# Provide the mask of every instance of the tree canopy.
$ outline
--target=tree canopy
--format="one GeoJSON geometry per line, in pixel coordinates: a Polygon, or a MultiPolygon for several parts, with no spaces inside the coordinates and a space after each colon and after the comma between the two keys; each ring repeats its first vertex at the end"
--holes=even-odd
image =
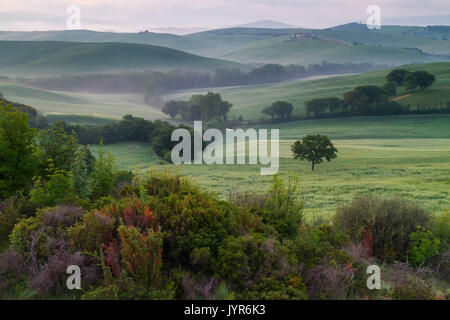
{"type": "Polygon", "coordinates": [[[328,162],[336,158],[338,150],[334,146],[328,137],[324,135],[316,134],[318,135],[308,135],[297,141],[290,147],[296,160],[306,160],[312,162],[312,172],[315,168],[315,164],[321,164],[325,158],[328,162]]]}

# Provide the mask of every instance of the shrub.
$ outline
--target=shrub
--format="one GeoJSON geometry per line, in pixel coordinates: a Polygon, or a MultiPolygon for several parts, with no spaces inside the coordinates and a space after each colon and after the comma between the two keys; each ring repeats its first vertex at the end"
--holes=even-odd
{"type": "Polygon", "coordinates": [[[373,255],[383,260],[405,259],[410,241],[410,234],[416,231],[418,226],[427,227],[430,222],[430,216],[421,208],[412,203],[402,199],[394,198],[385,199],[372,196],[358,196],[350,204],[339,207],[334,218],[336,224],[340,229],[348,234],[355,243],[360,242],[363,238],[363,230],[369,231],[373,238],[373,255]]]}
{"type": "Polygon", "coordinates": [[[214,269],[221,278],[227,281],[234,290],[241,291],[247,288],[250,292],[255,284],[264,277],[279,279],[283,278],[291,272],[295,271],[295,267],[288,261],[287,254],[287,248],[283,247],[277,240],[272,238],[266,239],[261,234],[252,234],[245,236],[227,238],[224,243],[219,249],[217,260],[214,269]]]}
{"type": "Polygon", "coordinates": [[[137,284],[141,285],[146,288],[150,287],[153,288],[158,288],[161,278],[162,258],[162,234],[160,230],[149,229],[146,234],[142,234],[136,227],[121,225],[118,230],[122,247],[120,252],[122,257],[122,262],[128,274],[135,280],[137,284]]]}
{"type": "Polygon", "coordinates": [[[269,189],[264,206],[262,217],[263,217],[263,222],[274,227],[281,239],[292,239],[297,235],[302,221],[303,202],[304,201],[298,198],[298,178],[296,177],[290,176],[286,185],[279,176],[274,176],[271,188],[269,189]]]}
{"type": "Polygon", "coordinates": [[[411,239],[410,247],[408,251],[409,259],[408,261],[414,266],[418,267],[431,260],[439,256],[441,245],[440,240],[433,235],[431,231],[421,227],[419,227],[419,230],[410,234],[410,241],[411,239]]]}
{"type": "Polygon", "coordinates": [[[52,206],[62,203],[66,201],[73,200],[75,196],[75,190],[72,179],[72,173],[63,171],[57,170],[47,176],[48,181],[44,181],[42,178],[38,178],[33,189],[31,190],[30,195],[30,201],[40,208],[52,206]]]}

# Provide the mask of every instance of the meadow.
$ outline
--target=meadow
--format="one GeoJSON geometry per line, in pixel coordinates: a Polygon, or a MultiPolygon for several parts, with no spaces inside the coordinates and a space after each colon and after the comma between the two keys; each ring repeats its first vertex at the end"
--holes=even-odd
{"type": "MultiPolygon", "coordinates": [[[[450,116],[397,116],[393,117],[366,117],[347,119],[304,121],[280,125],[280,167],[279,174],[284,178],[291,174],[299,176],[301,188],[301,195],[305,201],[305,213],[307,219],[329,218],[340,204],[350,201],[358,193],[373,193],[386,196],[398,196],[417,201],[431,212],[436,213],[450,209],[450,129],[450,116]],[[310,133],[328,134],[339,151],[337,159],[317,166],[316,171],[311,172],[310,163],[293,160],[290,149],[295,138],[310,133]]],[[[236,191],[264,192],[269,186],[272,178],[268,176],[260,176],[260,165],[188,165],[176,166],[167,164],[161,165],[161,161],[154,155],[149,144],[121,143],[103,146],[105,151],[111,151],[115,157],[117,165],[122,169],[137,170],[142,173],[150,170],[168,170],[179,173],[193,179],[205,190],[216,193],[225,200],[231,190],[236,191]]],[[[94,153],[98,146],[92,146],[94,153]]]]}
{"type": "MultiPolygon", "coordinates": [[[[388,69],[360,74],[356,74],[339,76],[321,77],[317,79],[306,79],[279,83],[248,86],[181,91],[165,96],[165,100],[174,99],[187,99],[193,94],[203,94],[209,91],[219,92],[225,100],[230,101],[233,105],[228,117],[233,118],[240,116],[247,120],[269,119],[260,112],[266,107],[279,100],[288,101],[294,105],[293,115],[305,115],[304,102],[311,99],[329,97],[339,97],[346,91],[360,85],[383,85],[386,81],[386,75],[391,71],[388,69]]],[[[431,106],[450,100],[450,62],[439,62],[420,65],[408,65],[400,67],[410,71],[425,70],[436,76],[436,81],[433,86],[422,92],[418,92],[403,98],[407,92],[402,87],[398,90],[397,97],[402,97],[398,102],[405,105],[409,103],[412,107],[425,104],[431,106]]]]}

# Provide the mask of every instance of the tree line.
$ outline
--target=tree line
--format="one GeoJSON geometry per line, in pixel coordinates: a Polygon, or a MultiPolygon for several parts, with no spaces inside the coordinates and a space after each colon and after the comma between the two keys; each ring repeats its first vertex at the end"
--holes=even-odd
{"type": "Polygon", "coordinates": [[[351,114],[358,115],[376,115],[397,114],[409,112],[409,106],[403,106],[391,99],[397,94],[397,89],[403,86],[411,92],[418,90],[422,91],[429,87],[436,81],[435,76],[426,71],[419,71],[411,72],[401,69],[394,69],[386,77],[387,81],[383,86],[367,85],[358,86],[348,91],[344,92],[342,98],[334,97],[328,97],[308,100],[304,103],[307,114],[315,116],[351,114]]]}
{"type": "Polygon", "coordinates": [[[248,72],[242,70],[238,68],[226,69],[217,69],[211,72],[198,72],[186,70],[174,70],[166,72],[151,71],[137,72],[124,72],[116,74],[101,74],[37,78],[33,79],[16,79],[12,80],[23,84],[47,90],[54,90],[99,93],[143,93],[147,102],[151,102],[151,98],[177,90],[223,86],[234,86],[275,82],[317,75],[349,73],[360,73],[385,68],[389,66],[366,63],[359,64],[351,63],[342,64],[327,62],[307,66],[293,65],[284,66],[276,64],[269,64],[257,67],[248,72]]]}

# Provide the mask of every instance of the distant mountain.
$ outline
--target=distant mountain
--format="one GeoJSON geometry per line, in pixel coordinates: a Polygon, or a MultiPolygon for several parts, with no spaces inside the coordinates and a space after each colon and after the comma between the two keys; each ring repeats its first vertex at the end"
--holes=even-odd
{"type": "Polygon", "coordinates": [[[0,74],[11,75],[51,75],[74,74],[101,73],[117,72],[123,70],[132,71],[155,70],[171,70],[178,69],[202,71],[223,68],[246,67],[237,63],[218,59],[207,58],[164,47],[126,43],[88,43],[45,41],[0,41],[0,74]]]}
{"type": "Polygon", "coordinates": [[[382,24],[391,25],[419,26],[438,25],[443,25],[450,26],[450,15],[430,15],[426,16],[402,17],[392,18],[382,20],[382,24]]]}
{"type": "Polygon", "coordinates": [[[249,28],[258,28],[277,29],[298,28],[298,26],[283,23],[271,20],[261,20],[259,21],[253,22],[236,26],[234,27],[249,28]]]}
{"type": "Polygon", "coordinates": [[[161,33],[179,35],[183,35],[200,32],[209,30],[209,28],[187,28],[169,27],[160,27],[156,28],[149,28],[150,31],[157,33],[161,33]]]}

